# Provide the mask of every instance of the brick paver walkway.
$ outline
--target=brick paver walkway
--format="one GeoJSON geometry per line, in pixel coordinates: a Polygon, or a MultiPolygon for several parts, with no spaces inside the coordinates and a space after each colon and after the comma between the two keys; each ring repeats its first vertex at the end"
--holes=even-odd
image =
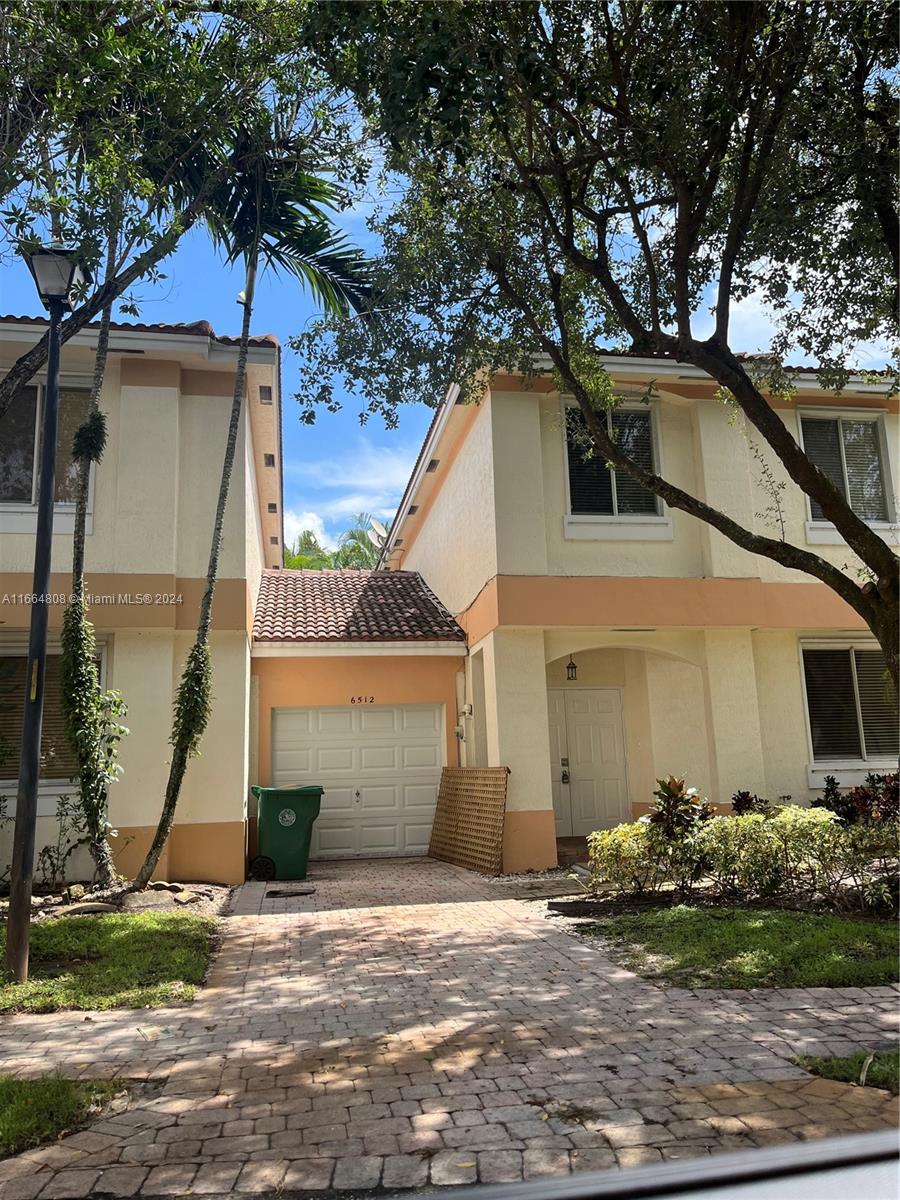
{"type": "Polygon", "coordinates": [[[154,1011],[12,1017],[0,1024],[0,1071],[142,1078],[151,1085],[132,1107],[52,1146],[0,1163],[0,1200],[73,1198],[99,1192],[117,1195],[286,1191],[502,1181],[789,1141],[891,1125],[894,1107],[885,1093],[813,1079],[789,1063],[796,1053],[845,1053],[889,1043],[896,1030],[897,992],[891,988],[730,992],[663,990],[632,975],[476,876],[427,860],[316,864],[314,897],[270,898],[263,884],[248,884],[239,892],[209,988],[192,1007],[154,1011]]]}

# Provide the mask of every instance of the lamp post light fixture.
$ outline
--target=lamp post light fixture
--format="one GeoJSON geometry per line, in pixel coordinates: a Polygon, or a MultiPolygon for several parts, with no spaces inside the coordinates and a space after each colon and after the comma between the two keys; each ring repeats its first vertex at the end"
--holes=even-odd
{"type": "Polygon", "coordinates": [[[568,681],[575,681],[577,678],[577,666],[571,654],[570,655],[569,660],[566,666],[566,675],[568,681]]]}
{"type": "Polygon", "coordinates": [[[57,436],[61,324],[65,313],[73,308],[73,292],[90,280],[72,251],[53,244],[25,255],[40,297],[49,314],[49,339],[46,384],[42,420],[36,536],[29,639],[26,671],[23,726],[11,868],[6,957],[7,965],[18,981],[28,980],[29,932],[32,891],[48,623],[57,436]]]}

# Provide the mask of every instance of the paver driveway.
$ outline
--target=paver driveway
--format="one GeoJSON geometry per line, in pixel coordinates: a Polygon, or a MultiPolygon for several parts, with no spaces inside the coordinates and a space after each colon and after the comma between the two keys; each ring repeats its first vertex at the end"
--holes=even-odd
{"type": "Polygon", "coordinates": [[[895,1028],[897,992],[891,988],[733,992],[662,990],[613,965],[600,952],[562,932],[491,882],[430,860],[317,864],[315,897],[273,898],[260,883],[239,891],[209,988],[193,1006],[179,1010],[9,1017],[0,1026],[0,1070],[145,1078],[155,1085],[130,1108],[52,1146],[0,1164],[1,1200],[84,1196],[94,1191],[119,1195],[342,1188],[492,1181],[634,1163],[890,1125],[892,1105],[883,1093],[811,1078],[789,1064],[797,1052],[844,1053],[889,1041],[895,1028]]]}

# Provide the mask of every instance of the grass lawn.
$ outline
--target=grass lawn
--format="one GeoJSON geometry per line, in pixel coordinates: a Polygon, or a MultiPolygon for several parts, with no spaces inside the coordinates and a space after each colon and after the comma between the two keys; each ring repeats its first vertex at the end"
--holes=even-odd
{"type": "MultiPolygon", "coordinates": [[[[0,975],[0,1012],[155,1007],[177,1001],[190,1000],[205,976],[214,944],[216,923],[207,918],[179,913],[146,912],[123,915],[62,917],[34,924],[31,933],[31,977],[26,984],[13,983],[7,975],[0,975]]],[[[0,950],[5,942],[5,929],[0,932],[0,950]]]]}
{"type": "MultiPolygon", "coordinates": [[[[864,1051],[849,1057],[840,1058],[828,1057],[801,1057],[796,1060],[798,1065],[809,1072],[824,1078],[853,1083],[858,1083],[868,1053],[864,1051]]],[[[900,1094],[900,1052],[886,1050],[876,1052],[866,1074],[866,1086],[888,1090],[895,1095],[900,1094]]]]}
{"type": "Polygon", "coordinates": [[[0,1157],[12,1155],[53,1140],[78,1126],[96,1109],[121,1090],[121,1084],[102,1081],[78,1082],[58,1078],[20,1079],[0,1075],[0,1157]]]}
{"type": "Polygon", "coordinates": [[[866,986],[889,984],[897,979],[898,934],[894,923],[793,912],[749,909],[712,909],[681,905],[610,917],[593,928],[598,935],[624,948],[630,967],[686,988],[712,988],[866,986]]]}

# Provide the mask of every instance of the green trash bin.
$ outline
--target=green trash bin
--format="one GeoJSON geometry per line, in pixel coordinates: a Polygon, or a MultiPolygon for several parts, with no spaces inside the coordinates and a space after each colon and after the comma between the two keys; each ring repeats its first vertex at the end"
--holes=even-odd
{"type": "Polygon", "coordinates": [[[301,786],[285,788],[268,788],[255,785],[250,788],[258,801],[258,853],[249,866],[251,878],[262,880],[302,880],[306,878],[313,823],[319,814],[323,790],[322,786],[301,786]]]}

